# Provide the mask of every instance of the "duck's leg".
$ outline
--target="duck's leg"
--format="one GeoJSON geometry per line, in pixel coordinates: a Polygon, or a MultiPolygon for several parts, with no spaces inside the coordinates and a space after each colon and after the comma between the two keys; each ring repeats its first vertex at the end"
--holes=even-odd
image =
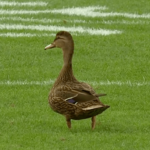
{"type": "Polygon", "coordinates": [[[92,129],[94,129],[96,124],[96,116],[94,116],[91,118],[92,122],[92,129]]]}
{"type": "Polygon", "coordinates": [[[66,117],[66,119],[67,125],[70,130],[71,127],[71,119],[66,117]]]}

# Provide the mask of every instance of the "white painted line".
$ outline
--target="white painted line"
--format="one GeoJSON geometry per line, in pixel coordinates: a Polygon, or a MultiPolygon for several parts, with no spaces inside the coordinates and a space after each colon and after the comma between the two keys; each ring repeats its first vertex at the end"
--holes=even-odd
{"type": "MultiPolygon", "coordinates": [[[[34,36],[34,34],[26,33],[0,33],[0,37],[30,37],[34,36]]],[[[35,36],[36,36],[36,35],[35,34],[35,36]]]]}
{"type": "Polygon", "coordinates": [[[54,80],[44,81],[26,81],[28,80],[22,81],[11,81],[7,80],[9,81],[0,81],[0,85],[11,85],[9,86],[14,85],[50,85],[54,83],[54,80]]]}
{"type": "Polygon", "coordinates": [[[55,9],[50,12],[57,14],[55,13],[62,14],[71,15],[75,15],[87,17],[115,17],[117,16],[131,18],[150,18],[150,14],[140,14],[142,15],[136,14],[125,13],[111,12],[103,12],[101,11],[107,9],[106,7],[102,7],[95,6],[91,7],[81,7],[71,8],[55,9]]]}
{"type": "MultiPolygon", "coordinates": [[[[144,82],[140,82],[124,81],[110,81],[106,80],[108,81],[98,81],[100,82],[92,81],[93,82],[87,81],[82,81],[88,83],[94,86],[104,85],[105,86],[134,86],[138,87],[143,86],[150,86],[150,82],[142,81],[144,82]]],[[[28,80],[22,81],[13,81],[7,80],[9,81],[0,81],[0,85],[6,85],[10,86],[15,85],[42,85],[40,86],[46,85],[50,85],[54,84],[54,80],[44,81],[26,81],[28,80]]]]}
{"type": "Polygon", "coordinates": [[[46,6],[48,3],[40,1],[42,2],[38,1],[40,2],[33,2],[35,1],[29,2],[21,2],[11,1],[13,2],[9,1],[0,1],[0,6],[46,6]]]}
{"type": "Polygon", "coordinates": [[[76,20],[68,20],[54,19],[50,19],[46,18],[40,19],[29,18],[17,17],[12,17],[14,16],[8,17],[9,16],[5,17],[4,16],[0,18],[0,20],[8,20],[19,21],[28,22],[32,22],[36,23],[34,22],[43,23],[63,23],[67,22],[72,23],[90,23],[91,22],[92,24],[92,21],[78,20],[74,19],[76,20]]]}
{"type": "Polygon", "coordinates": [[[14,15],[21,14],[19,15],[24,14],[39,14],[46,13],[44,14],[51,13],[51,10],[6,10],[0,9],[0,14],[7,15],[14,15]]]}
{"type": "Polygon", "coordinates": [[[106,21],[104,19],[101,23],[113,25],[111,24],[125,24],[127,25],[136,24],[134,25],[139,24],[150,24],[150,21],[146,20],[118,20],[114,21],[110,20],[106,21]]]}
{"type": "Polygon", "coordinates": [[[104,7],[97,6],[93,6],[91,7],[79,7],[67,8],[61,9],[45,10],[6,10],[0,9],[0,14],[6,15],[6,14],[10,15],[23,14],[35,14],[48,13],[61,14],[70,15],[75,16],[73,15],[88,17],[117,17],[115,16],[130,18],[150,18],[150,14],[140,14],[142,15],[136,14],[126,13],[110,12],[101,12],[106,9],[107,9],[104,5],[104,7]]]}
{"type": "Polygon", "coordinates": [[[105,10],[108,8],[105,6],[102,7],[98,6],[90,6],[88,7],[79,7],[67,8],[59,9],[55,9],[50,12],[54,13],[58,13],[70,15],[78,15],[87,16],[94,17],[100,14],[98,13],[100,12],[96,12],[96,10],[100,11],[105,10]]]}
{"type": "Polygon", "coordinates": [[[41,23],[39,22],[44,23],[54,23],[63,22],[63,20],[53,19],[46,19],[48,18],[40,19],[28,18],[16,17],[10,16],[12,17],[1,17],[0,20],[10,20],[10,19],[14,21],[20,21],[24,22],[22,21],[27,22],[34,22],[34,23],[38,22],[41,23]]]}
{"type": "Polygon", "coordinates": [[[57,14],[57,13],[62,14],[72,15],[76,15],[80,16],[79,15],[87,17],[95,17],[99,15],[99,12],[96,12],[96,10],[103,11],[101,10],[105,10],[108,8],[104,6],[105,7],[95,6],[90,6],[88,7],[76,7],[70,8],[56,9],[55,9],[50,12],[57,14]]]}
{"type": "Polygon", "coordinates": [[[46,31],[58,31],[63,30],[71,32],[83,33],[86,34],[86,33],[92,35],[104,35],[117,34],[121,34],[122,32],[117,30],[113,30],[99,29],[95,29],[87,28],[79,26],[75,27],[70,27],[58,26],[54,26],[50,25],[48,26],[44,25],[46,26],[42,25],[25,25],[19,24],[21,25],[17,24],[0,24],[0,30],[23,30],[21,29],[27,30],[31,30],[46,31]]]}
{"type": "Polygon", "coordinates": [[[8,33],[0,33],[0,37],[38,37],[36,36],[41,37],[45,37],[54,36],[57,35],[53,33],[47,34],[38,34],[24,33],[16,33],[12,32],[14,33],[10,32],[6,32],[8,33]]]}
{"type": "Polygon", "coordinates": [[[1,17],[0,20],[10,20],[15,21],[28,22],[32,23],[30,22],[37,23],[62,23],[66,22],[73,23],[81,23],[85,24],[90,23],[96,23],[111,24],[109,25],[116,24],[124,24],[128,25],[135,24],[148,24],[146,25],[150,24],[150,21],[148,20],[114,20],[116,21],[109,20],[105,21],[105,20],[100,21],[96,20],[97,21],[90,20],[86,21],[88,20],[69,20],[53,19],[44,18],[42,19],[27,18],[19,17],[12,17],[14,16],[8,17],[8,16],[6,17],[1,17]]]}
{"type": "Polygon", "coordinates": [[[132,86],[146,86],[146,85],[150,86],[150,82],[144,82],[146,81],[141,82],[137,82],[127,81],[112,81],[107,80],[107,81],[93,82],[88,82],[91,84],[96,86],[97,85],[116,85],[121,86],[125,85],[132,86]]]}

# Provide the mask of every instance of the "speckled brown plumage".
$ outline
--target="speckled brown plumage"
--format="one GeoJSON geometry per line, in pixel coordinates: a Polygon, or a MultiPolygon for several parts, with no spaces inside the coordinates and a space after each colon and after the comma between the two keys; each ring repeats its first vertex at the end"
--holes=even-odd
{"type": "Polygon", "coordinates": [[[61,31],[56,34],[56,38],[54,39],[53,43],[45,47],[45,50],[57,47],[62,49],[63,53],[63,56],[64,64],[60,73],[51,90],[49,96],[49,103],[51,107],[54,111],[63,115],[66,117],[67,124],[70,129],[71,127],[71,119],[77,120],[89,118],[91,117],[92,119],[92,129],[96,128],[95,127],[95,116],[102,113],[105,110],[110,107],[108,105],[104,105],[99,99],[99,96],[103,96],[105,94],[96,94],[92,87],[86,83],[82,82],[79,82],[74,76],[72,68],[72,58],[74,50],[74,43],[71,34],[65,31],[61,31]]]}

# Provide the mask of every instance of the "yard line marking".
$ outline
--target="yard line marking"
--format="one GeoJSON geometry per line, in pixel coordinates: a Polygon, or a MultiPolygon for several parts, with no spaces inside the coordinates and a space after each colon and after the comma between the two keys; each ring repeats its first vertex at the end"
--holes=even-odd
{"type": "Polygon", "coordinates": [[[128,25],[133,24],[150,24],[150,21],[146,20],[134,20],[128,21],[130,20],[126,21],[128,20],[118,20],[114,21],[110,20],[106,21],[104,20],[100,21],[84,20],[76,20],[78,19],[73,20],[69,20],[53,19],[44,18],[42,19],[26,18],[18,17],[12,17],[14,16],[8,17],[8,16],[6,17],[1,17],[0,20],[10,20],[17,21],[28,22],[32,22],[36,23],[34,22],[45,23],[58,23],[63,22],[63,23],[67,22],[74,23],[95,23],[93,22],[97,23],[110,24],[128,24],[126,25],[130,24],[128,25]]]}
{"type": "Polygon", "coordinates": [[[73,15],[88,17],[114,17],[118,16],[130,18],[150,18],[150,14],[141,14],[143,15],[135,14],[126,13],[110,12],[101,12],[102,10],[106,10],[108,8],[106,7],[93,6],[89,7],[81,7],[71,8],[55,9],[50,12],[57,14],[56,13],[60,14],[73,15]],[[98,9],[100,12],[97,12],[98,9]]]}
{"type": "Polygon", "coordinates": [[[47,85],[55,83],[54,82],[54,80],[44,81],[25,81],[27,80],[23,81],[11,81],[7,80],[9,81],[0,81],[0,85],[47,85]]]}
{"type": "Polygon", "coordinates": [[[46,13],[51,13],[51,10],[6,10],[0,9],[0,14],[5,15],[14,15],[21,14],[19,15],[24,14],[39,14],[43,13],[48,14],[46,13]]]}
{"type": "Polygon", "coordinates": [[[142,15],[136,14],[126,13],[110,12],[102,12],[102,11],[107,9],[107,7],[105,6],[102,7],[98,6],[92,6],[88,7],[81,7],[65,8],[61,9],[45,10],[6,10],[0,9],[0,14],[6,15],[6,14],[10,15],[23,14],[31,14],[52,13],[57,14],[74,15],[88,17],[117,17],[115,16],[130,18],[148,18],[148,19],[150,18],[150,14],[140,14],[142,15]]]}
{"type": "MultiPolygon", "coordinates": [[[[123,85],[130,86],[134,86],[138,87],[143,86],[150,86],[150,82],[143,81],[141,82],[124,81],[112,81],[106,80],[108,81],[98,81],[100,82],[92,81],[84,81],[82,82],[86,82],[94,86],[104,85],[105,86],[112,86],[110,85],[115,86],[113,85],[120,86],[125,86],[123,85]]],[[[54,84],[55,80],[50,79],[49,81],[26,81],[28,80],[22,81],[9,81],[11,80],[5,81],[0,81],[0,85],[6,85],[10,86],[15,85],[42,85],[40,86],[46,85],[50,85],[54,84]]]]}
{"type": "Polygon", "coordinates": [[[14,17],[10,16],[12,17],[1,17],[0,20],[10,20],[10,19],[14,21],[18,21],[31,22],[47,23],[58,23],[63,22],[63,23],[67,22],[76,23],[84,23],[91,22],[92,24],[92,21],[78,20],[74,19],[76,20],[67,20],[55,19],[51,19],[45,18],[41,19],[27,18],[18,17],[14,17]]]}
{"type": "Polygon", "coordinates": [[[143,86],[148,85],[149,87],[150,83],[150,82],[143,81],[141,82],[133,82],[129,80],[127,81],[112,81],[106,80],[108,81],[102,81],[98,82],[92,81],[94,82],[88,82],[91,84],[96,86],[97,85],[116,85],[120,86],[124,85],[133,86],[143,86]]]}
{"type": "MultiPolygon", "coordinates": [[[[150,24],[150,21],[146,20],[136,20],[138,21],[133,20],[129,21],[125,20],[121,20],[111,21],[112,20],[106,21],[104,20],[100,23],[109,24],[125,24],[129,25],[134,24],[150,24]]],[[[96,22],[97,22],[97,21],[96,20],[96,22]]]]}
{"type": "Polygon", "coordinates": [[[6,33],[0,33],[0,37],[38,37],[36,36],[41,37],[46,37],[47,35],[47,37],[51,36],[55,36],[55,34],[54,33],[48,34],[38,34],[24,33],[16,33],[8,32],[6,33]]]}
{"type": "Polygon", "coordinates": [[[50,12],[54,13],[58,13],[70,15],[77,15],[88,16],[92,17],[90,16],[94,17],[99,15],[99,12],[96,12],[96,10],[103,11],[101,10],[105,10],[108,8],[105,6],[90,6],[88,7],[79,7],[67,8],[59,9],[55,9],[50,12]]]}
{"type": "Polygon", "coordinates": [[[40,2],[20,2],[12,1],[14,2],[8,1],[0,1],[0,6],[45,6],[49,3],[44,2],[40,1],[42,2],[38,1],[40,2]]]}
{"type": "Polygon", "coordinates": [[[70,32],[84,33],[84,34],[86,33],[92,35],[104,35],[117,34],[121,34],[122,32],[117,30],[113,30],[99,29],[95,29],[87,28],[79,26],[73,27],[55,26],[49,25],[50,26],[46,25],[45,26],[43,25],[25,25],[19,24],[21,25],[17,24],[0,24],[0,30],[23,30],[21,29],[27,30],[31,30],[46,31],[51,31],[66,30],[70,32]]]}

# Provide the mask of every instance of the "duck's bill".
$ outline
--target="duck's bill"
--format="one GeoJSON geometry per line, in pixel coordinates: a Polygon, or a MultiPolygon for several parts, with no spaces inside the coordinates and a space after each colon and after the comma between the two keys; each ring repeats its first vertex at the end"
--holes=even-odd
{"type": "Polygon", "coordinates": [[[53,44],[49,44],[51,45],[47,45],[45,48],[45,50],[50,49],[55,47],[55,45],[53,44]]]}

